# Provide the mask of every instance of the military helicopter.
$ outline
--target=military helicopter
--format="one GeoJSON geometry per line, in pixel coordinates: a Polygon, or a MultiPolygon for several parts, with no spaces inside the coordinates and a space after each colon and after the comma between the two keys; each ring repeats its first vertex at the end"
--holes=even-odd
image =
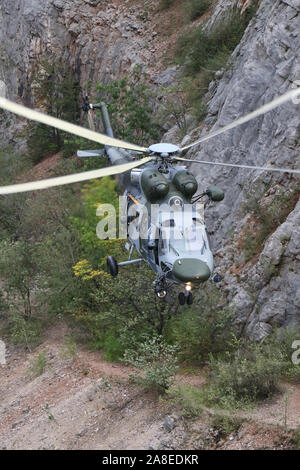
{"type": "MultiPolygon", "coordinates": [[[[170,287],[175,284],[183,285],[184,291],[178,295],[180,305],[186,303],[190,306],[193,301],[192,288],[209,279],[213,271],[213,258],[204,221],[204,204],[192,200],[193,195],[198,191],[198,184],[194,176],[183,166],[173,167],[169,156],[178,153],[179,148],[170,144],[161,143],[149,147],[150,152],[155,156],[155,160],[148,163],[142,168],[136,168],[119,176],[119,185],[124,189],[121,206],[121,223],[123,223],[128,241],[125,245],[129,252],[129,260],[120,263],[112,256],[107,257],[107,264],[110,274],[114,277],[118,275],[119,267],[146,261],[157,275],[155,283],[155,293],[160,299],[165,298],[170,287]],[[134,248],[141,258],[130,260],[134,248]]],[[[77,152],[78,157],[83,158],[107,155],[112,165],[130,163],[133,159],[132,153],[123,149],[117,149],[106,145],[104,150],[81,151],[77,152]]],[[[96,129],[92,111],[100,108],[105,131],[107,136],[114,137],[106,105],[103,102],[91,105],[87,96],[84,100],[84,109],[88,114],[88,119],[91,130],[96,129]]],[[[213,201],[221,201],[224,197],[223,190],[211,185],[206,192],[197,197],[197,201],[206,196],[213,201]]],[[[216,283],[221,280],[220,275],[215,275],[214,279],[216,283]]]]}
{"type": "Polygon", "coordinates": [[[159,298],[164,299],[172,285],[178,285],[182,289],[178,296],[179,303],[191,305],[193,301],[192,289],[198,287],[211,278],[217,283],[222,279],[220,275],[213,276],[213,257],[204,218],[204,204],[202,200],[218,202],[223,200],[224,192],[216,186],[210,186],[205,192],[195,196],[198,190],[198,182],[182,163],[196,163],[204,165],[218,165],[232,168],[300,174],[300,170],[288,168],[264,167],[217,162],[185,159],[180,156],[185,151],[253,119],[300,95],[300,88],[287,92],[264,106],[224,127],[207,134],[195,142],[182,148],[168,143],[154,144],[147,148],[136,145],[114,138],[106,106],[103,102],[92,106],[86,98],[84,106],[88,116],[90,129],[68,123],[12,102],[4,98],[0,98],[0,108],[18,115],[88,139],[104,145],[104,150],[78,151],[78,157],[82,158],[107,155],[112,166],[91,171],[33,182],[0,187],[0,194],[10,194],[48,188],[101,177],[108,175],[122,175],[120,181],[124,189],[122,200],[122,220],[128,240],[126,246],[129,252],[129,260],[118,263],[114,257],[108,255],[107,264],[111,276],[117,276],[120,267],[145,261],[158,276],[155,282],[155,293],[159,298]],[[96,132],[93,117],[93,110],[100,107],[106,135],[96,132]],[[132,261],[131,256],[134,248],[141,257],[132,261]],[[143,154],[149,155],[140,159],[143,154]]]}

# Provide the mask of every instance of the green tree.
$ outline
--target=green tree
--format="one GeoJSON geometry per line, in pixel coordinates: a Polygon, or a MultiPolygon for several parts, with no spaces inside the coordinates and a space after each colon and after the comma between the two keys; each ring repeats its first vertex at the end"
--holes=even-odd
{"type": "MultiPolygon", "coordinates": [[[[47,114],[67,121],[73,123],[78,123],[80,115],[79,100],[79,93],[80,89],[78,80],[75,73],[65,64],[56,61],[52,58],[48,58],[40,62],[38,68],[32,77],[32,86],[34,102],[42,108],[47,114]]],[[[43,124],[30,124],[30,136],[28,140],[28,144],[29,152],[34,163],[39,162],[45,154],[50,153],[57,152],[65,146],[70,147],[73,141],[73,137],[55,128],[47,126],[43,124]]]]}
{"type": "Polygon", "coordinates": [[[70,314],[77,324],[81,326],[87,341],[95,348],[104,348],[109,355],[109,350],[116,347],[118,353],[114,355],[114,359],[120,359],[126,348],[132,345],[137,345],[144,340],[144,336],[159,335],[163,333],[168,319],[178,311],[178,301],[168,303],[160,300],[154,295],[153,282],[155,275],[148,267],[125,269],[116,278],[112,278],[105,270],[106,257],[108,253],[121,260],[126,255],[119,241],[110,240],[102,242],[106,253],[101,263],[96,267],[92,267],[88,260],[81,260],[74,267],[74,273],[80,284],[70,314]]]}
{"type": "Polygon", "coordinates": [[[37,286],[43,285],[43,281],[39,275],[40,273],[37,260],[37,255],[38,247],[23,240],[12,243],[4,241],[0,244],[0,274],[2,281],[2,288],[6,295],[7,302],[12,306],[14,311],[18,311],[28,318],[32,315],[32,298],[33,292],[37,286]]]}
{"type": "Polygon", "coordinates": [[[142,73],[141,66],[136,66],[134,70],[132,78],[125,77],[119,80],[112,80],[107,84],[99,83],[96,88],[101,100],[106,102],[110,116],[115,135],[120,138],[139,144],[144,144],[152,142],[157,139],[159,131],[159,127],[153,118],[153,104],[154,98],[153,93],[145,81],[145,74],[142,73]]]}
{"type": "MultiPolygon", "coordinates": [[[[18,239],[23,216],[22,216],[26,203],[27,197],[27,193],[13,195],[1,196],[0,201],[0,237],[2,240],[6,239],[13,241],[18,239]]],[[[11,146],[10,146],[0,152],[0,165],[1,169],[0,174],[0,185],[7,185],[15,183],[17,175],[24,172],[28,169],[29,165],[28,159],[26,159],[24,155],[16,155],[11,146]]]]}
{"type": "Polygon", "coordinates": [[[81,201],[82,205],[80,211],[71,215],[70,220],[78,235],[81,246],[81,257],[88,259],[92,266],[96,267],[102,262],[109,244],[97,237],[96,232],[97,225],[102,218],[96,215],[97,208],[102,204],[113,204],[118,217],[119,205],[119,199],[116,191],[117,185],[116,180],[111,177],[106,177],[93,180],[83,186],[81,196],[81,201]]]}

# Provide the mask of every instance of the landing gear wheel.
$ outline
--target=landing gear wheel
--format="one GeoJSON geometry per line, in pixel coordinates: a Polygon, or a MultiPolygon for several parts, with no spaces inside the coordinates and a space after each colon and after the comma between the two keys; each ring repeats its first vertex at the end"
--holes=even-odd
{"type": "Polygon", "coordinates": [[[111,275],[111,276],[116,277],[118,274],[118,264],[115,258],[111,256],[108,256],[107,261],[107,266],[109,271],[111,275]]]}
{"type": "Polygon", "coordinates": [[[180,292],[178,296],[178,300],[180,305],[184,305],[186,301],[186,297],[184,292],[180,292]]]}
{"type": "Polygon", "coordinates": [[[191,292],[189,292],[186,296],[186,302],[188,306],[189,304],[189,306],[193,304],[193,296],[191,292]]]}

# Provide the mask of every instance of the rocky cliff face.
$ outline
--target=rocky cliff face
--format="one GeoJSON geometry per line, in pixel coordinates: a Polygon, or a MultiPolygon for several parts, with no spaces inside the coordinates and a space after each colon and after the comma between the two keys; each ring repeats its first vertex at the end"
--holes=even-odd
{"type": "MultiPolygon", "coordinates": [[[[136,64],[144,65],[144,71],[154,77],[159,74],[159,70],[155,43],[159,42],[154,26],[145,11],[147,5],[137,1],[117,1],[109,2],[98,0],[46,0],[42,2],[35,0],[0,0],[0,81],[5,82],[8,98],[18,99],[25,104],[31,104],[31,88],[30,81],[32,73],[39,61],[47,55],[66,62],[77,74],[84,90],[89,82],[96,84],[99,80],[106,81],[131,72],[136,64]]],[[[10,117],[10,122],[0,122],[0,137],[3,142],[16,143],[17,120],[10,117]]]]}
{"type": "MultiPolygon", "coordinates": [[[[300,215],[299,188],[283,223],[276,228],[277,223],[270,229],[261,252],[254,253],[246,263],[241,242],[246,231],[252,227],[254,235],[256,228],[249,214],[243,207],[246,195],[254,200],[260,195],[261,205],[269,204],[278,192],[288,194],[297,182],[294,177],[251,171],[201,167],[194,165],[193,170],[197,173],[200,184],[204,187],[207,181],[218,184],[227,191],[224,202],[207,211],[208,224],[212,230],[217,252],[217,262],[222,272],[226,272],[223,287],[228,295],[228,299],[235,310],[237,322],[247,335],[258,339],[271,332],[274,327],[290,323],[300,325],[300,215]]],[[[219,81],[211,85],[211,95],[209,103],[209,113],[205,121],[206,129],[216,129],[253,110],[288,90],[300,76],[300,0],[263,0],[257,14],[248,27],[241,42],[232,55],[230,68],[219,81]]],[[[266,115],[206,143],[188,155],[193,158],[257,165],[275,164],[280,167],[293,166],[300,168],[300,105],[292,102],[266,115]]]]}
{"type": "MultiPolygon", "coordinates": [[[[224,202],[207,209],[207,221],[213,240],[218,270],[224,275],[223,289],[236,313],[236,321],[242,331],[252,338],[260,339],[277,327],[289,323],[300,324],[300,215],[299,190],[295,190],[296,178],[289,176],[194,165],[192,170],[197,175],[201,188],[216,183],[225,189],[226,195],[224,202]],[[273,226],[264,237],[262,247],[245,257],[246,234],[251,230],[255,236],[258,228],[254,215],[245,207],[245,201],[258,200],[262,206],[270,206],[279,193],[290,196],[281,200],[288,207],[283,219],[272,218],[273,226]]],[[[88,81],[108,80],[131,71],[136,63],[143,63],[145,71],[154,82],[168,82],[172,73],[163,71],[160,60],[164,51],[150,18],[145,19],[146,2],[112,2],[81,0],[44,0],[0,0],[0,79],[6,83],[9,97],[31,103],[30,74],[38,61],[47,51],[70,63],[77,72],[83,86],[88,81]]],[[[208,113],[201,133],[218,128],[253,110],[288,90],[300,76],[300,0],[262,0],[259,10],[249,25],[240,44],[234,52],[227,70],[217,74],[218,79],[210,85],[208,113]]],[[[299,104],[289,103],[266,115],[212,140],[189,152],[187,157],[237,163],[300,167],[299,137],[300,133],[299,104]]],[[[245,6],[251,2],[219,0],[207,27],[211,27],[235,3],[245,6]]],[[[14,126],[0,121],[1,139],[11,139],[14,126]]],[[[200,129],[191,129],[185,141],[199,137],[200,129]]]]}
{"type": "Polygon", "coordinates": [[[109,2],[98,0],[46,0],[42,2],[35,0],[1,0],[0,9],[0,34],[1,46],[0,79],[9,85],[8,95],[13,97],[17,95],[26,101],[30,92],[30,75],[37,62],[47,54],[66,61],[75,69],[80,76],[82,85],[90,80],[96,83],[99,79],[108,80],[131,71],[136,64],[144,64],[147,72],[151,71],[154,76],[157,62],[155,41],[157,36],[152,23],[145,11],[147,2],[117,1],[109,2]]]}

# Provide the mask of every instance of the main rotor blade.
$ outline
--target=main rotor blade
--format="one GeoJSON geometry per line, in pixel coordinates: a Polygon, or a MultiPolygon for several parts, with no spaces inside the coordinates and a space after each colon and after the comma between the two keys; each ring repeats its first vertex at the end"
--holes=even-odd
{"type": "Polygon", "coordinates": [[[33,110],[10,101],[4,98],[0,97],[0,108],[31,120],[42,123],[61,130],[96,142],[105,145],[144,152],[148,149],[130,143],[101,134],[74,124],[72,124],[37,111],[33,110]]]}
{"type": "Polygon", "coordinates": [[[107,176],[119,174],[125,172],[142,165],[152,160],[152,157],[146,157],[141,160],[129,163],[109,167],[90,171],[52,178],[42,180],[38,181],[4,186],[0,187],[0,195],[11,194],[43,189],[74,183],[107,176]]]}
{"type": "Polygon", "coordinates": [[[208,165],[228,167],[229,167],[254,170],[267,171],[275,172],[288,173],[300,174],[300,170],[293,169],[287,168],[268,167],[264,167],[245,165],[232,164],[219,162],[203,161],[188,159],[186,159],[178,157],[174,157],[173,160],[177,160],[185,162],[196,163],[208,165]]]}
{"type": "Polygon", "coordinates": [[[81,158],[94,157],[101,156],[105,156],[105,151],[102,149],[98,150],[83,150],[85,151],[78,150],[77,153],[77,157],[81,158]]]}
{"type": "Polygon", "coordinates": [[[271,102],[265,105],[243,117],[238,119],[230,124],[217,130],[212,132],[205,136],[204,136],[195,142],[184,147],[180,150],[187,150],[201,143],[219,135],[227,131],[235,128],[247,122],[268,112],[283,104],[288,101],[300,96],[300,88],[298,88],[287,92],[281,96],[275,99],[271,102]]]}

